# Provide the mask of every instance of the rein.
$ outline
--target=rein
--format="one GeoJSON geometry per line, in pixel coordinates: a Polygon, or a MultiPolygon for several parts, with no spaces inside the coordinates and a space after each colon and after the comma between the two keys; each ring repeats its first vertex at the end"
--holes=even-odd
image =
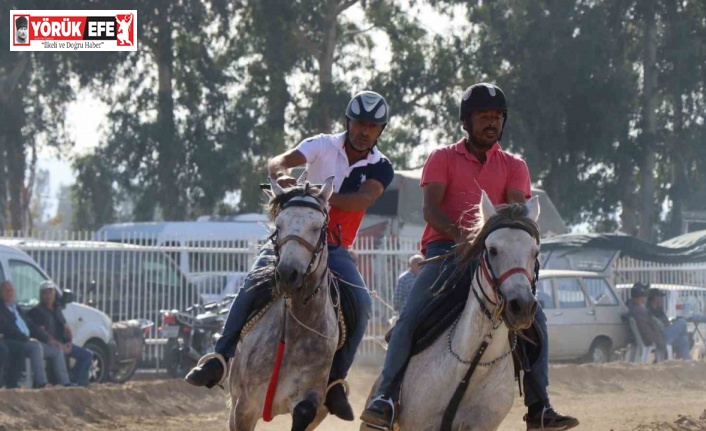
{"type": "MultiPolygon", "coordinates": [[[[492,329],[497,329],[503,320],[502,313],[505,307],[506,301],[500,290],[501,284],[514,274],[524,274],[530,282],[534,295],[539,272],[539,261],[535,260],[534,276],[530,275],[528,271],[522,267],[511,268],[496,277],[489,260],[487,248],[484,248],[476,274],[476,280],[482,294],[485,298],[495,309],[491,312],[472,284],[471,289],[479,304],[483,313],[491,322],[492,329]],[[479,272],[482,272],[486,280],[491,287],[495,300],[491,299],[486,293],[479,278],[479,272]],[[498,321],[498,326],[493,325],[498,321]]],[[[463,360],[453,351],[451,342],[452,338],[452,333],[455,329],[458,318],[449,333],[448,342],[448,347],[452,355],[460,362],[470,367],[458,385],[443,415],[440,430],[445,431],[451,431],[454,418],[467,389],[470,383],[471,378],[478,365],[491,366],[509,355],[515,348],[517,341],[517,335],[515,331],[513,345],[509,351],[494,360],[487,363],[480,363],[481,358],[492,340],[492,332],[485,336],[478,350],[470,361],[463,360]]],[[[539,244],[539,238],[525,226],[510,222],[505,222],[493,227],[487,235],[501,228],[519,229],[529,233],[539,244]]]]}

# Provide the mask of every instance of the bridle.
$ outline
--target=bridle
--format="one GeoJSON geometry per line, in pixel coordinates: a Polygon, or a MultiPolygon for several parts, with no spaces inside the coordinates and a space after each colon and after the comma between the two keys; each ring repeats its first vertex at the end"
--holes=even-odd
{"type": "MultiPolygon", "coordinates": [[[[489,259],[489,252],[485,245],[480,258],[479,267],[479,271],[476,271],[476,280],[482,294],[486,301],[491,304],[495,309],[491,312],[474,287],[471,289],[480,305],[481,309],[487,318],[494,322],[503,322],[502,314],[506,305],[506,300],[500,289],[503,282],[513,275],[518,274],[524,274],[530,283],[533,295],[536,293],[536,284],[538,280],[540,267],[539,260],[535,258],[534,274],[532,274],[523,267],[514,267],[496,276],[489,259]],[[491,299],[486,293],[482,286],[480,279],[480,273],[482,273],[485,279],[491,287],[493,295],[495,299],[491,299]]],[[[539,245],[539,239],[536,234],[524,225],[513,223],[501,223],[488,232],[488,235],[496,230],[504,228],[519,229],[529,233],[539,245]]]]}
{"type": "MultiPolygon", "coordinates": [[[[303,198],[314,197],[308,193],[308,187],[306,187],[302,193],[302,197],[293,197],[281,207],[280,212],[286,208],[299,207],[311,208],[316,210],[323,214],[325,219],[317,242],[314,246],[305,239],[297,235],[289,235],[279,240],[279,229],[276,229],[268,239],[273,243],[275,256],[278,262],[280,257],[280,250],[283,245],[290,241],[294,241],[300,244],[312,254],[303,278],[304,282],[319,268],[321,261],[314,268],[314,264],[326,245],[329,217],[328,212],[319,204],[303,198]]],[[[305,299],[305,303],[318,293],[322,283],[317,283],[316,289],[305,299]]]]}
{"type": "MultiPolygon", "coordinates": [[[[478,293],[472,282],[471,288],[485,316],[490,320],[492,328],[490,332],[485,335],[477,351],[470,361],[463,360],[452,348],[453,331],[461,316],[459,316],[449,332],[447,340],[449,352],[456,360],[469,367],[464,376],[459,383],[443,415],[440,430],[445,431],[451,431],[455,415],[470,383],[471,378],[478,365],[485,366],[491,366],[513,353],[517,342],[517,333],[513,330],[514,338],[513,344],[507,352],[494,360],[486,363],[479,362],[492,340],[493,333],[501,324],[503,319],[502,314],[506,304],[506,300],[500,291],[500,285],[514,274],[524,274],[531,283],[532,293],[535,294],[535,288],[539,272],[539,262],[536,258],[533,277],[524,267],[514,267],[502,273],[497,278],[490,263],[488,250],[484,245],[479,264],[480,268],[475,275],[478,287],[485,298],[494,308],[492,313],[478,293]],[[491,286],[495,300],[491,299],[486,293],[480,278],[480,271],[491,286]]],[[[520,229],[530,234],[539,245],[540,240],[537,232],[522,224],[510,221],[505,221],[491,228],[485,236],[501,228],[520,229]]]]}

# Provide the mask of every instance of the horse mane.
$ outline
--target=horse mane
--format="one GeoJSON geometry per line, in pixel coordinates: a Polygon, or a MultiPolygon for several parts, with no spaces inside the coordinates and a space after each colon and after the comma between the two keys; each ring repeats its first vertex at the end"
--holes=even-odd
{"type": "Polygon", "coordinates": [[[447,286],[458,286],[472,281],[468,267],[481,256],[485,248],[485,242],[490,233],[501,228],[517,228],[527,231],[539,244],[540,238],[540,232],[538,224],[529,217],[529,209],[524,203],[514,203],[510,204],[502,204],[495,207],[496,213],[485,222],[478,216],[467,237],[471,242],[454,248],[453,257],[457,264],[456,268],[440,291],[444,291],[447,286]]]}
{"type": "MultiPolygon", "coordinates": [[[[270,200],[264,205],[270,221],[274,222],[276,218],[288,202],[295,197],[302,197],[307,196],[314,197],[323,208],[326,208],[326,203],[318,194],[320,188],[312,185],[308,182],[285,189],[284,193],[277,195],[269,192],[270,200]]],[[[273,290],[275,287],[275,268],[276,258],[273,253],[267,256],[258,257],[265,260],[266,264],[259,268],[252,270],[248,276],[254,284],[248,290],[260,287],[264,285],[269,285],[273,290]]],[[[260,249],[261,252],[266,249],[274,249],[271,239],[274,237],[274,229],[270,236],[260,249]]]]}
{"type": "Polygon", "coordinates": [[[277,195],[271,194],[268,203],[265,204],[265,208],[269,218],[273,222],[282,210],[285,204],[295,197],[300,197],[309,196],[314,197],[321,206],[325,208],[325,203],[323,199],[318,196],[320,188],[315,186],[311,186],[310,182],[305,182],[304,184],[291,187],[286,189],[284,193],[277,195]]]}

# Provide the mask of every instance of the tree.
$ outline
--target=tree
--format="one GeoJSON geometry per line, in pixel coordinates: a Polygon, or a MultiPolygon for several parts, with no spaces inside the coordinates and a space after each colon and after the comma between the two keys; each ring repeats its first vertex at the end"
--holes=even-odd
{"type": "Polygon", "coordinates": [[[76,159],[73,166],[77,173],[77,181],[71,188],[71,195],[72,205],[75,209],[71,222],[71,230],[82,231],[89,231],[96,230],[103,225],[114,221],[116,204],[114,182],[114,173],[109,165],[109,161],[100,154],[90,154],[76,159]]]}

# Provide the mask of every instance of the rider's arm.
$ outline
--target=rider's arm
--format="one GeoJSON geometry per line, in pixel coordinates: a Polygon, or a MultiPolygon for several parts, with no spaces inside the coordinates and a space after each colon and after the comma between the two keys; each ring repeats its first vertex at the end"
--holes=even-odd
{"type": "Polygon", "coordinates": [[[423,209],[423,213],[425,221],[438,232],[443,234],[457,242],[465,236],[462,229],[452,223],[448,216],[441,210],[440,205],[443,199],[447,185],[445,183],[429,182],[423,188],[424,198],[423,209]]]}
{"type": "Polygon", "coordinates": [[[271,178],[276,179],[282,176],[288,176],[288,169],[302,165],[307,162],[306,158],[298,149],[292,149],[269,160],[268,165],[268,173],[271,178]]]}
{"type": "Polygon", "coordinates": [[[378,181],[373,179],[369,179],[362,184],[357,192],[344,194],[334,193],[329,200],[329,204],[333,207],[346,211],[363,211],[370,207],[382,194],[384,191],[384,185],[378,181]]]}
{"type": "Polygon", "coordinates": [[[523,160],[516,158],[510,168],[506,185],[505,197],[506,203],[525,203],[531,196],[531,186],[529,170],[526,163],[523,160]]]}
{"type": "Polygon", "coordinates": [[[524,191],[516,189],[506,189],[506,201],[508,204],[515,203],[521,203],[523,204],[527,202],[526,196],[524,191]]]}

